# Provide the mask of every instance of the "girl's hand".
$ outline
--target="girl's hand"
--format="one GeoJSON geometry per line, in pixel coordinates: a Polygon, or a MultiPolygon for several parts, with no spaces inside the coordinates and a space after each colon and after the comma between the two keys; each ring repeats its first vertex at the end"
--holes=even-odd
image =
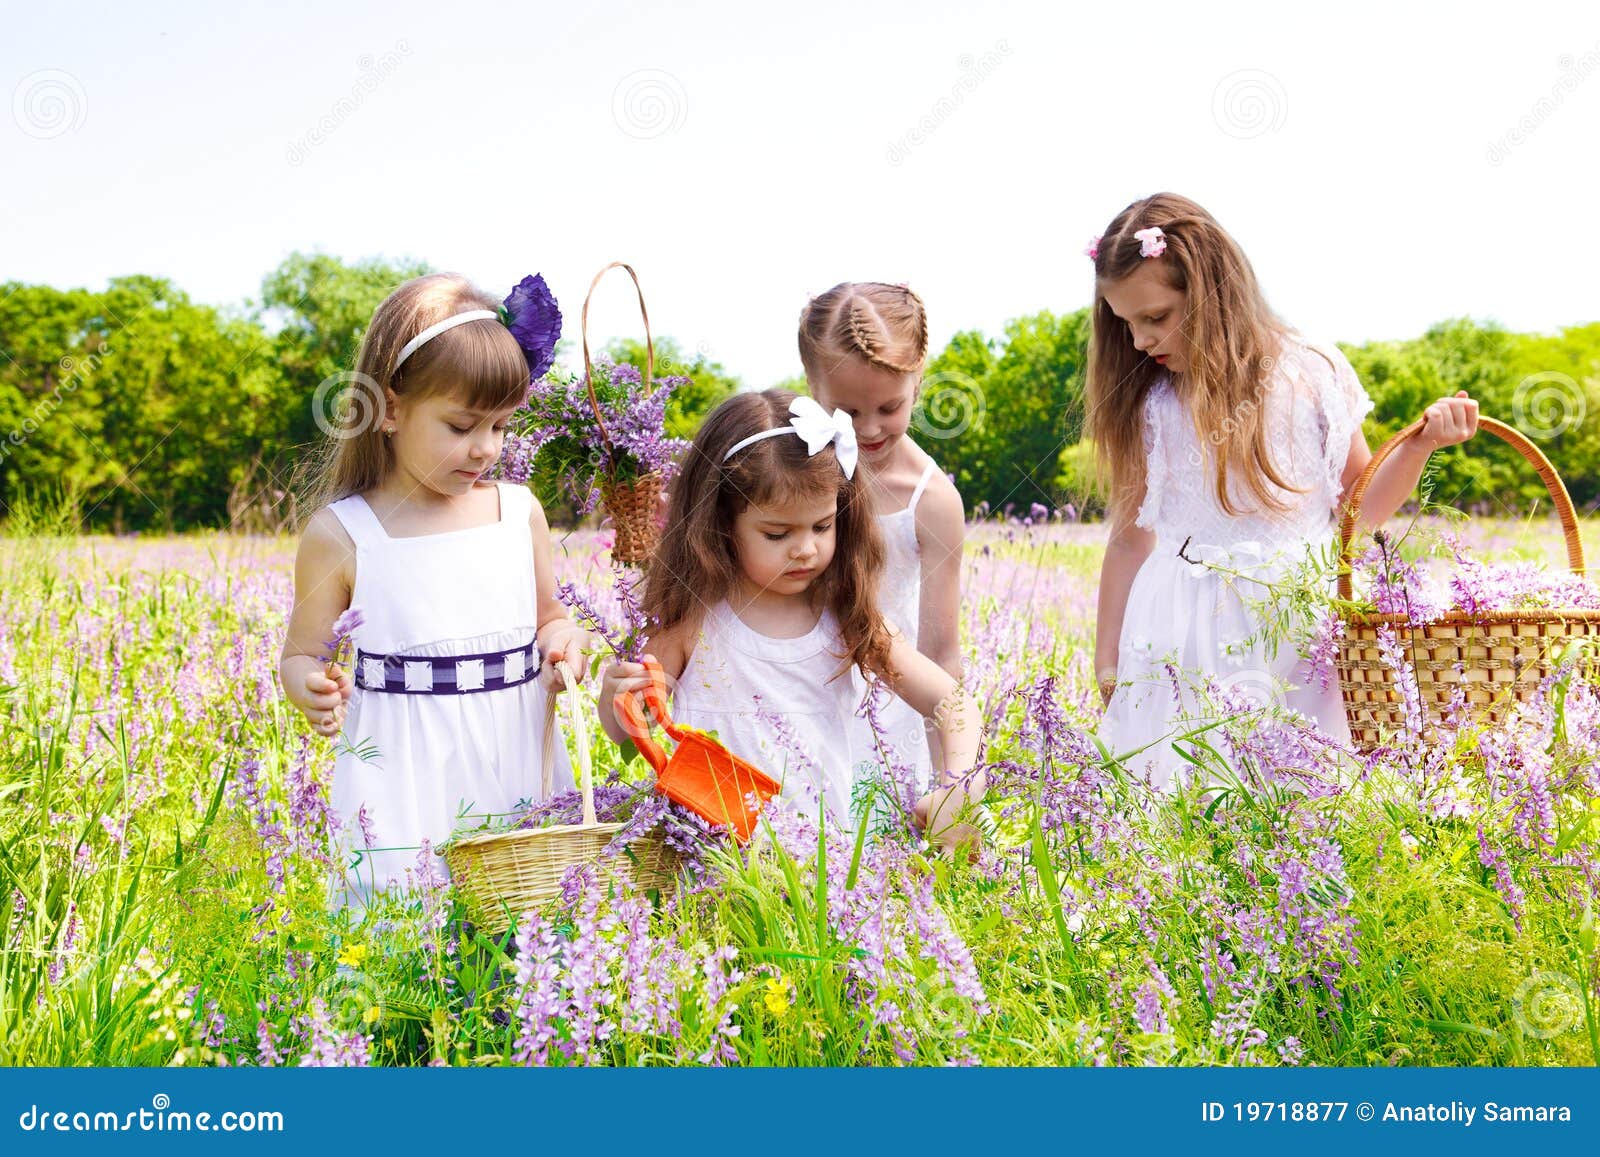
{"type": "Polygon", "coordinates": [[[974,854],[982,838],[979,830],[959,819],[965,808],[981,799],[985,791],[981,776],[967,775],[951,785],[934,789],[921,797],[915,805],[913,815],[917,827],[926,833],[931,843],[942,851],[966,850],[974,854]]]}
{"type": "Polygon", "coordinates": [[[548,668],[548,678],[551,689],[557,691],[566,690],[566,679],[555,664],[564,660],[572,669],[575,683],[582,684],[588,675],[588,660],[583,646],[586,634],[582,629],[574,627],[553,637],[544,650],[543,659],[548,668]]]}
{"type": "MultiPolygon", "coordinates": [[[[621,660],[615,660],[606,667],[602,679],[601,698],[604,703],[610,705],[617,695],[641,692],[651,684],[651,678],[644,663],[621,660]]],[[[645,659],[654,658],[646,654],[645,659]]]]}
{"type": "Polygon", "coordinates": [[[347,703],[353,689],[353,678],[335,663],[324,668],[307,671],[304,682],[303,693],[296,705],[306,716],[314,731],[322,735],[331,737],[338,734],[346,715],[347,703]]]}
{"type": "Polygon", "coordinates": [[[1431,452],[1441,448],[1466,442],[1477,433],[1479,423],[1479,404],[1470,398],[1466,390],[1461,390],[1453,397],[1443,398],[1428,407],[1423,413],[1425,424],[1416,437],[1419,444],[1431,452]]]}
{"type": "Polygon", "coordinates": [[[1098,679],[1098,686],[1103,706],[1109,706],[1110,701],[1114,694],[1117,686],[1116,672],[1114,668],[1102,669],[1098,679]]]}

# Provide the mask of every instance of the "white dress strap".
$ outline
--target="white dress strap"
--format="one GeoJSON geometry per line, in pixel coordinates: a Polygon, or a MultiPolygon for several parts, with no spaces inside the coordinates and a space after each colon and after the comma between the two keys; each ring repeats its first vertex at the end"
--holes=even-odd
{"type": "Polygon", "coordinates": [[[534,497],[528,486],[509,482],[498,482],[500,502],[505,505],[502,511],[504,521],[509,524],[514,523],[526,530],[531,517],[534,497]]]}
{"type": "Polygon", "coordinates": [[[370,506],[360,494],[353,494],[330,504],[329,508],[339,520],[360,550],[383,541],[388,537],[370,506]]]}
{"type": "Polygon", "coordinates": [[[936,464],[930,459],[914,490],[906,509],[913,512],[932,477],[936,468],[936,464]]]}

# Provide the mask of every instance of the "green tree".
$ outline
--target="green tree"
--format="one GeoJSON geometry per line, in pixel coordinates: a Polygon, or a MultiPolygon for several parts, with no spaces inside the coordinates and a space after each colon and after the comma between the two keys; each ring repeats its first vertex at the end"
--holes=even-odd
{"type": "Polygon", "coordinates": [[[969,510],[982,502],[996,512],[1010,505],[1024,510],[1037,502],[1051,507],[1063,499],[1058,485],[1062,455],[1081,437],[1088,310],[1062,315],[1044,311],[1007,322],[1003,338],[994,342],[975,330],[958,333],[928,367],[912,430],[943,468],[953,473],[969,510]]]}
{"type": "Polygon", "coordinates": [[[313,442],[319,435],[311,401],[319,384],[333,375],[353,369],[361,338],[378,305],[402,282],[433,271],[426,263],[408,259],[393,261],[370,257],[350,264],[332,255],[293,253],[263,279],[261,295],[262,318],[276,330],[272,350],[284,375],[294,383],[300,403],[289,424],[287,449],[313,442]]]}

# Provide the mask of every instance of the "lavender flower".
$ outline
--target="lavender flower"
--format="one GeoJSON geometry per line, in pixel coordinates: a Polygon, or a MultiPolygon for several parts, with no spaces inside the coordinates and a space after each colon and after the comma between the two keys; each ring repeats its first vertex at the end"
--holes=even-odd
{"type": "Polygon", "coordinates": [[[342,649],[354,633],[364,623],[364,612],[358,607],[352,606],[335,618],[332,628],[332,638],[325,643],[326,652],[323,658],[324,663],[330,664],[340,661],[342,649]]]}

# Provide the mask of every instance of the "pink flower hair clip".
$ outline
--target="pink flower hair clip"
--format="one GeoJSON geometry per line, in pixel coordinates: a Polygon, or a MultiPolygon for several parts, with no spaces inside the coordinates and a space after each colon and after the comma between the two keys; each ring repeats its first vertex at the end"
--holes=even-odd
{"type": "Polygon", "coordinates": [[[1098,260],[1099,246],[1104,235],[1095,235],[1090,241],[1084,252],[1091,260],[1098,260]]]}
{"type": "Polygon", "coordinates": [[[1162,229],[1158,227],[1149,227],[1135,232],[1134,237],[1141,241],[1140,251],[1141,257],[1157,257],[1164,253],[1166,249],[1165,235],[1162,229]]]}

